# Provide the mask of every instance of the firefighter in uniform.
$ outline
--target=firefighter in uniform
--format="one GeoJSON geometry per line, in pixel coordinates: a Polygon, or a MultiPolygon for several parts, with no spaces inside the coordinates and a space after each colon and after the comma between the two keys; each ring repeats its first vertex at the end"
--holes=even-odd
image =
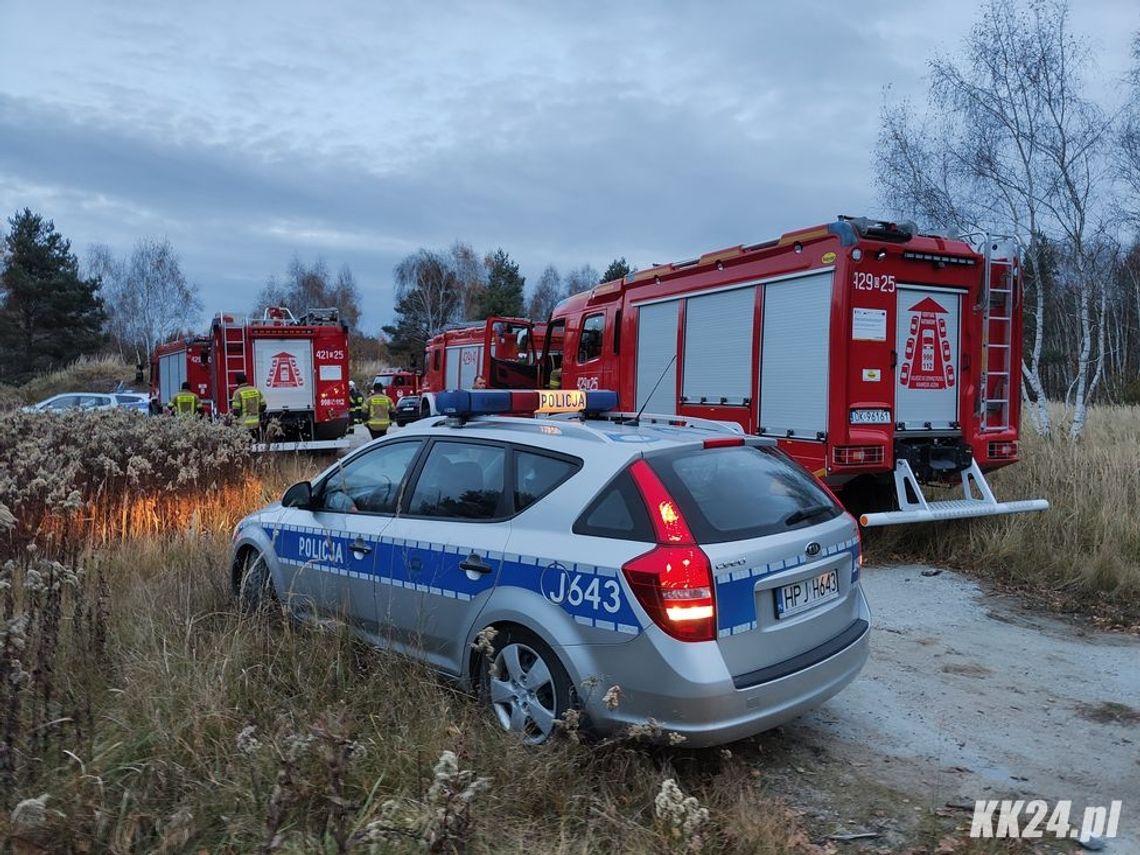
{"type": "Polygon", "coordinates": [[[234,418],[244,427],[251,431],[256,438],[260,432],[261,415],[266,407],[264,396],[256,387],[248,383],[248,379],[244,373],[237,373],[236,378],[238,384],[233,393],[231,404],[231,412],[234,418]]]}
{"type": "Polygon", "coordinates": [[[353,380],[349,380],[349,393],[351,412],[351,425],[359,424],[364,422],[365,399],[353,380]]]}
{"type": "Polygon", "coordinates": [[[184,381],[181,385],[181,389],[172,399],[169,405],[172,412],[179,416],[190,416],[200,414],[200,399],[192,390],[189,381],[184,381]]]}
{"type": "Polygon", "coordinates": [[[384,435],[390,426],[393,404],[391,400],[384,392],[384,387],[380,382],[376,382],[373,387],[373,392],[365,402],[365,409],[367,417],[366,426],[372,438],[374,439],[384,435]]]}

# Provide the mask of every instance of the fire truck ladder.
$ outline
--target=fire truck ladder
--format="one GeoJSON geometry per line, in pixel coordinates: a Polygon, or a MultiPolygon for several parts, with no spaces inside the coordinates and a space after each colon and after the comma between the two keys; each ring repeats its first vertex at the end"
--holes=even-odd
{"type": "Polygon", "coordinates": [[[236,318],[222,317],[221,322],[226,386],[224,393],[227,400],[239,383],[236,377],[240,374],[245,374],[249,381],[249,370],[247,362],[247,328],[244,321],[236,318]]]}
{"type": "Polygon", "coordinates": [[[995,238],[986,234],[983,250],[984,261],[983,288],[979,305],[983,314],[980,390],[977,415],[983,432],[1007,431],[1010,427],[1011,395],[1017,393],[1010,386],[1012,350],[1012,334],[1017,258],[1016,245],[1013,238],[995,238]],[[996,283],[992,280],[994,258],[1004,258],[1006,262],[996,283]]]}
{"type": "MultiPolygon", "coordinates": [[[[1011,395],[1017,393],[1010,385],[1013,317],[1018,257],[1016,239],[983,234],[982,253],[984,257],[983,289],[976,310],[983,312],[980,390],[978,416],[982,432],[997,432],[1010,428],[1011,395]],[[991,275],[994,258],[1005,261],[1004,270],[995,286],[991,275]]],[[[860,524],[866,527],[1013,514],[1047,510],[1050,502],[1040,499],[998,502],[976,460],[960,473],[963,498],[928,502],[907,459],[897,459],[894,478],[899,510],[864,514],[860,518],[860,524]]]]}

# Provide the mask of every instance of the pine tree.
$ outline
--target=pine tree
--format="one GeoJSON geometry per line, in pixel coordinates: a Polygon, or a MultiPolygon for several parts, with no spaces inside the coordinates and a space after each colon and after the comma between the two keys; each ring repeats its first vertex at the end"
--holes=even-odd
{"type": "Polygon", "coordinates": [[[622,257],[619,259],[613,259],[601,277],[599,282],[608,282],[617,279],[623,278],[635,270],[627,263],[626,258],[622,257]]]}
{"type": "Polygon", "coordinates": [[[9,219],[9,232],[4,239],[4,258],[0,276],[0,351],[6,358],[0,361],[0,380],[18,382],[45,370],[65,365],[81,355],[97,351],[104,342],[103,325],[106,317],[98,278],[80,278],[77,258],[71,251],[70,242],[55,230],[54,224],[26,208],[9,219]]]}
{"type": "Polygon", "coordinates": [[[486,258],[485,263],[488,270],[487,284],[479,303],[479,313],[485,318],[492,315],[513,316],[521,316],[524,309],[524,292],[525,278],[519,274],[518,264],[512,261],[507,253],[500,248],[486,258]]]}

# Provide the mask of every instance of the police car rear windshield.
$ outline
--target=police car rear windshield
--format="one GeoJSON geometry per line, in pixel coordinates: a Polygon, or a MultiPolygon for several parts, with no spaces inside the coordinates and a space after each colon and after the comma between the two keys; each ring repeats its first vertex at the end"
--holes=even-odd
{"type": "Polygon", "coordinates": [[[747,446],[688,450],[647,458],[650,464],[675,499],[698,542],[716,543],[762,536],[814,525],[840,515],[842,510],[811,476],[780,453],[770,449],[747,446]]]}

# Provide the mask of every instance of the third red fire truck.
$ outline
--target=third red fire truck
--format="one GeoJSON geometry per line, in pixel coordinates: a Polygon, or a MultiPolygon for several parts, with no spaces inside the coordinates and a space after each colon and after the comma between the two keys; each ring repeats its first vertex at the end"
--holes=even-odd
{"type": "Polygon", "coordinates": [[[425,361],[420,391],[423,415],[435,413],[433,393],[449,389],[473,388],[480,385],[490,388],[515,389],[533,389],[540,383],[539,358],[543,345],[540,333],[543,326],[523,318],[492,316],[483,321],[459,323],[429,339],[425,349],[425,361]]]}
{"type": "MultiPolygon", "coordinates": [[[[623,410],[733,421],[750,433],[774,437],[785,451],[838,491],[893,496],[900,509],[863,515],[864,526],[1012,513],[1046,508],[1044,500],[997,503],[982,473],[1017,461],[1021,351],[1021,273],[1015,245],[983,236],[977,246],[963,240],[919,233],[913,225],[844,217],[832,223],[790,232],[775,240],[720,250],[686,261],[652,267],[562,300],[549,318],[538,384],[552,376],[563,390],[616,389],[623,410]],[[961,482],[962,499],[928,502],[919,484],[961,482]]],[[[535,388],[529,361],[522,371],[511,361],[498,387],[535,388]]],[[[447,362],[447,388],[465,386],[463,369],[447,362]]],[[[486,348],[471,350],[472,370],[495,356],[486,348]]],[[[508,333],[524,329],[526,321],[505,319],[508,333]]]]}

